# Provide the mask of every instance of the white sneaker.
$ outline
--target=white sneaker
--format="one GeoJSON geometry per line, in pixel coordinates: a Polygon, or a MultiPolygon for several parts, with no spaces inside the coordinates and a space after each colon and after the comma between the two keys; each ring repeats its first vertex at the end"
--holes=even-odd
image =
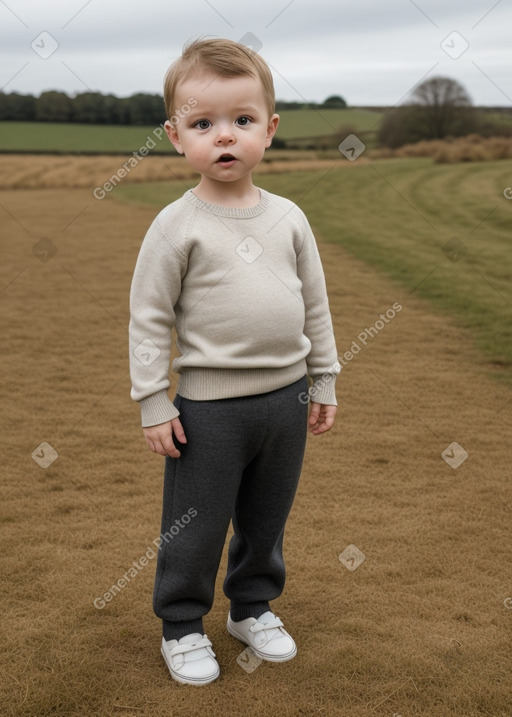
{"type": "Polygon", "coordinates": [[[257,619],[252,617],[238,622],[233,621],[228,613],[227,629],[229,633],[249,646],[261,659],[273,662],[282,662],[292,659],[298,652],[294,641],[284,629],[282,621],[268,610],[257,619]]]}
{"type": "Polygon", "coordinates": [[[198,633],[192,633],[177,640],[173,639],[168,641],[162,638],[161,650],[162,654],[172,677],[177,681],[184,684],[203,685],[210,683],[220,675],[220,669],[215,657],[210,639],[198,633]]]}

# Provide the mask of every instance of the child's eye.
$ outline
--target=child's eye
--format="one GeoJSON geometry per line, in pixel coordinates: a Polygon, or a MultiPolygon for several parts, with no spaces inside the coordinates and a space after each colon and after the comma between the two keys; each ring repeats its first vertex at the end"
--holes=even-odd
{"type": "Polygon", "coordinates": [[[197,127],[202,130],[205,130],[209,128],[211,124],[209,120],[203,119],[194,123],[193,127],[197,127]]]}
{"type": "Polygon", "coordinates": [[[240,116],[236,121],[236,123],[240,126],[247,126],[251,123],[251,119],[247,116],[240,116]]]}

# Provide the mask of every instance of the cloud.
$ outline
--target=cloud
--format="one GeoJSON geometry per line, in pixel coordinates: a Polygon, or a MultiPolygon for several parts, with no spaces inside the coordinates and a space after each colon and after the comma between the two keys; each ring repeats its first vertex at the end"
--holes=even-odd
{"type": "Polygon", "coordinates": [[[160,92],[164,72],[187,40],[201,36],[220,36],[238,40],[248,31],[256,35],[263,44],[261,52],[274,69],[277,96],[284,99],[323,100],[329,93],[343,94],[351,104],[394,104],[431,70],[461,80],[478,104],[507,104],[507,96],[512,94],[507,69],[512,59],[508,34],[512,18],[509,3],[478,0],[463,5],[456,0],[367,0],[357,3],[341,3],[337,0],[261,0],[257,3],[242,3],[231,0],[189,0],[178,5],[167,0],[150,0],[130,5],[124,0],[73,0],[65,3],[50,0],[40,3],[33,0],[8,0],[0,6],[0,84],[6,91],[39,92],[50,87],[78,93],[88,88],[124,96],[139,91],[160,92]],[[29,45],[42,30],[49,32],[60,45],[51,57],[43,61],[29,45]],[[454,29],[466,39],[469,49],[455,61],[441,48],[441,43],[454,29]]]}

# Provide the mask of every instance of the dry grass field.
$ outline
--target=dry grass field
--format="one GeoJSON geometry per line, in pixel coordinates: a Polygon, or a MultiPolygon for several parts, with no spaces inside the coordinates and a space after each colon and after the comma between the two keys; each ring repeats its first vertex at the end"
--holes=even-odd
{"type": "MultiPolygon", "coordinates": [[[[102,170],[75,188],[4,189],[0,202],[2,249],[0,288],[2,365],[0,418],[2,454],[2,630],[0,711],[7,717],[197,717],[204,715],[363,717],[508,717],[511,713],[512,638],[511,480],[512,391],[483,374],[472,336],[411,293],[319,236],[340,356],[357,343],[361,349],[346,361],[339,380],[337,424],[326,436],[309,437],[304,469],[284,540],[288,576],[284,594],[271,605],[298,642],[298,657],[286,664],[263,663],[249,674],[236,661],[244,647],[225,631],[228,603],[221,590],[227,555],[221,562],[214,607],[204,621],[222,670],[218,681],[200,689],[173,682],[159,653],[160,627],[151,606],[155,559],[139,562],[159,535],[163,459],[147,451],[139,424],[139,407],[130,401],[127,347],[128,299],[131,276],[142,237],[157,209],[92,198],[91,187],[106,180],[102,170]],[[93,605],[136,563],[135,575],[104,608],[93,605]],[[403,308],[365,343],[360,337],[395,303],[403,308]],[[341,555],[348,546],[356,546],[363,562],[341,555]]],[[[24,186],[22,177],[36,170],[26,159],[2,158],[3,177],[15,178],[10,187],[24,186]]],[[[56,157],[54,172],[70,170],[56,157]]]]}
{"type": "Polygon", "coordinates": [[[372,150],[372,156],[377,157],[432,157],[434,162],[442,164],[449,163],[490,161],[506,159],[512,159],[512,137],[484,137],[476,134],[462,137],[436,140],[424,140],[392,150],[385,148],[372,150]]]}
{"type": "MultiPolygon", "coordinates": [[[[0,189],[91,188],[101,187],[114,176],[113,185],[153,181],[176,180],[188,180],[195,176],[194,172],[183,157],[148,156],[135,158],[129,155],[125,157],[104,155],[98,156],[86,156],[28,155],[0,155],[0,189]]],[[[269,159],[264,160],[259,169],[260,173],[279,173],[287,171],[294,171],[322,169],[332,166],[332,159],[314,158],[316,153],[306,152],[289,152],[276,150],[269,159]]]]}

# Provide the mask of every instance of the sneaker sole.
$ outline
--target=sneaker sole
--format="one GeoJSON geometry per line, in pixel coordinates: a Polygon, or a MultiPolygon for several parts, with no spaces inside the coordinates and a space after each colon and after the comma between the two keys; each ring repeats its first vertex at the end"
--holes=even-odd
{"type": "Polygon", "coordinates": [[[297,652],[297,648],[295,644],[293,651],[285,655],[275,656],[270,656],[260,651],[252,645],[244,638],[242,634],[238,633],[235,629],[231,627],[230,623],[228,621],[227,625],[227,629],[230,634],[251,648],[255,654],[263,660],[271,662],[283,662],[288,661],[292,659],[296,656],[297,652]]]}
{"type": "Polygon", "coordinates": [[[179,683],[200,686],[208,684],[212,682],[219,677],[220,673],[220,669],[212,676],[205,678],[187,678],[180,675],[174,671],[168,661],[163,648],[161,648],[161,653],[164,659],[166,665],[170,673],[172,678],[179,683]]]}

